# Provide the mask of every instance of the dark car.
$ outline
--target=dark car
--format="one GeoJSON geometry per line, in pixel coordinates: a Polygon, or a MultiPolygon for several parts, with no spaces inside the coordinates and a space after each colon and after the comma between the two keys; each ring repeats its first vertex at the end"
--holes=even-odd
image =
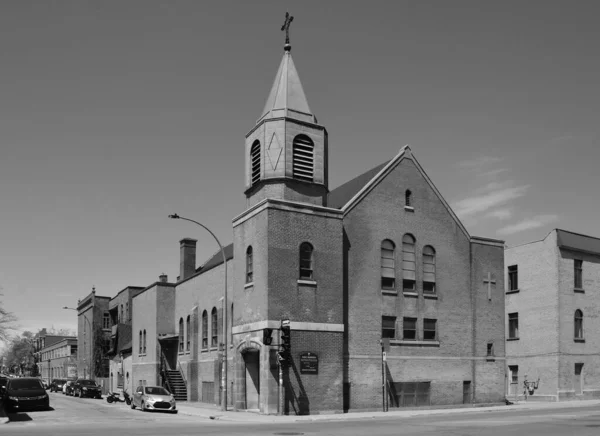
{"type": "Polygon", "coordinates": [[[0,374],[0,397],[1,399],[2,393],[6,387],[6,385],[9,379],[9,377],[3,374],[0,374]]]}
{"type": "Polygon", "coordinates": [[[62,391],[63,386],[66,381],[65,379],[53,379],[50,385],[50,390],[51,392],[55,392],[62,391]]]}
{"type": "Polygon", "coordinates": [[[73,395],[81,398],[86,397],[91,397],[95,398],[100,399],[102,398],[101,393],[101,388],[97,385],[95,381],[87,379],[78,379],[73,385],[73,395]]]}
{"type": "Polygon", "coordinates": [[[42,409],[46,410],[49,409],[49,397],[41,382],[38,378],[28,377],[22,378],[9,378],[2,396],[7,411],[16,411],[42,409]]]}

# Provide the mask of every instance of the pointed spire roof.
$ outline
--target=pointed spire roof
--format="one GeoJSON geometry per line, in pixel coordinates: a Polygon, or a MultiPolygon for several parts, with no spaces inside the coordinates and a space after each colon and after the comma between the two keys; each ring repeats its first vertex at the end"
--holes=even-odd
{"type": "Polygon", "coordinates": [[[316,123],[317,121],[310,109],[297,71],[291,55],[291,46],[287,43],[284,48],[285,51],[263,111],[257,123],[266,118],[271,118],[288,117],[311,122],[316,123]]]}

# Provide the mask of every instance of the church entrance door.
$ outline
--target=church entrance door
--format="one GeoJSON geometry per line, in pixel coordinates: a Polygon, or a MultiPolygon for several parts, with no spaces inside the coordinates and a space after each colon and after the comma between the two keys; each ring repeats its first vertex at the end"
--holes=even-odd
{"type": "Polygon", "coordinates": [[[260,406],[260,351],[247,351],[243,356],[245,367],[246,409],[251,410],[259,410],[260,406]]]}

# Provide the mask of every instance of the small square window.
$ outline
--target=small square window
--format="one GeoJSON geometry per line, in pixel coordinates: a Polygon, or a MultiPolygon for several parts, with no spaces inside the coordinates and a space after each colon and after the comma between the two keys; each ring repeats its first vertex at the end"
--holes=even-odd
{"type": "Polygon", "coordinates": [[[423,282],[423,291],[424,293],[433,294],[436,292],[435,283],[433,282],[423,282]]]}
{"type": "Polygon", "coordinates": [[[395,337],[395,331],[396,317],[388,316],[382,316],[382,338],[387,338],[394,339],[395,337]]]}
{"type": "Polygon", "coordinates": [[[406,292],[416,292],[415,281],[416,280],[410,280],[404,279],[403,282],[403,291],[406,292]]]}
{"type": "Polygon", "coordinates": [[[417,319],[415,318],[404,318],[403,321],[403,339],[408,340],[416,340],[416,325],[417,319]]]}
{"type": "Polygon", "coordinates": [[[382,289],[387,290],[394,290],[395,288],[395,279],[391,277],[382,277],[381,280],[381,285],[382,289]]]}
{"type": "Polygon", "coordinates": [[[433,319],[424,319],[423,324],[423,339],[426,340],[432,340],[432,341],[437,339],[437,332],[436,328],[437,326],[437,320],[433,319]]]}

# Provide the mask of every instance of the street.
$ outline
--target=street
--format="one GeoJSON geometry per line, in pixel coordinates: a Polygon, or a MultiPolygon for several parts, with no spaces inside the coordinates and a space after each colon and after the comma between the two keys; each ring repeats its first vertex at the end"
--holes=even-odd
{"type": "Polygon", "coordinates": [[[316,416],[314,421],[297,421],[286,419],[276,423],[251,423],[211,420],[203,417],[157,413],[147,413],[130,409],[123,404],[108,404],[106,400],[82,399],[64,396],[58,393],[51,393],[51,405],[54,410],[11,414],[11,422],[2,426],[0,433],[13,435],[142,435],[147,436],[176,434],[186,436],[202,434],[213,435],[337,435],[349,436],[380,435],[403,435],[502,436],[506,435],[551,436],[575,435],[582,436],[597,436],[600,431],[600,409],[597,405],[577,407],[558,407],[534,410],[504,410],[500,407],[493,412],[472,411],[450,414],[438,414],[413,417],[353,418],[352,414],[338,415],[330,419],[316,416]]]}

